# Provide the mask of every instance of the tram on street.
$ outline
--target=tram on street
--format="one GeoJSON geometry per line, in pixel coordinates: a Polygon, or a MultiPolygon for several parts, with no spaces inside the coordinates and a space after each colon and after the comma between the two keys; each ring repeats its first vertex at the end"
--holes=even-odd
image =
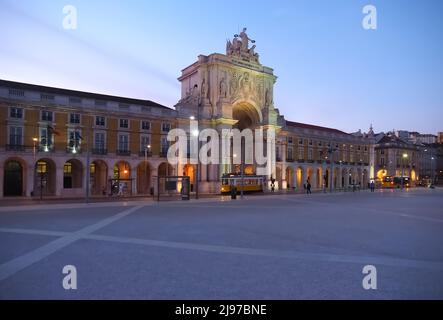
{"type": "Polygon", "coordinates": [[[244,192],[248,193],[251,192],[262,192],[265,190],[266,178],[265,176],[253,175],[244,175],[242,184],[242,176],[237,174],[227,174],[222,176],[221,193],[226,194],[231,193],[232,186],[236,186],[237,192],[241,192],[242,188],[244,192]]]}

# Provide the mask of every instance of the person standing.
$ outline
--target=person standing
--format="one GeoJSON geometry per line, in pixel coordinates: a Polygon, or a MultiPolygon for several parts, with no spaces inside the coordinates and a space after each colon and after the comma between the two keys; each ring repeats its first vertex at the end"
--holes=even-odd
{"type": "Polygon", "coordinates": [[[306,184],[307,190],[307,194],[311,194],[311,185],[309,180],[308,179],[306,184]]]}

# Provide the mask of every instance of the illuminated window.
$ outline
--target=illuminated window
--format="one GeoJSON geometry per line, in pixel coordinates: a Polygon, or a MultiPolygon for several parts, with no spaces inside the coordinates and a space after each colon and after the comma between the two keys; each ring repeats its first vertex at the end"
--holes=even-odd
{"type": "Polygon", "coordinates": [[[72,172],[72,164],[70,162],[66,162],[64,165],[64,174],[71,174],[72,172]]]}
{"type": "Polygon", "coordinates": [[[43,161],[39,161],[38,163],[37,161],[37,173],[46,173],[47,171],[47,163],[43,161]]]}

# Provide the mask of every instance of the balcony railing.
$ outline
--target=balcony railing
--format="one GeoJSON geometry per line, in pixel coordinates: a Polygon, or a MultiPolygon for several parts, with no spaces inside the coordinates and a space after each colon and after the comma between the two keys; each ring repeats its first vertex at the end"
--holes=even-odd
{"type": "Polygon", "coordinates": [[[66,152],[72,154],[76,154],[81,153],[81,149],[77,147],[78,148],[70,147],[66,147],[66,152]]]}
{"type": "Polygon", "coordinates": [[[152,152],[150,151],[145,152],[144,150],[142,151],[140,151],[139,154],[140,157],[146,157],[144,156],[151,157],[152,157],[152,152]]]}
{"type": "Polygon", "coordinates": [[[163,158],[166,158],[167,156],[167,151],[164,150],[160,152],[159,156],[163,158]]]}
{"type": "Polygon", "coordinates": [[[13,145],[7,144],[6,146],[6,150],[9,151],[25,151],[25,146],[23,145],[13,145]]]}
{"type": "Polygon", "coordinates": [[[129,150],[116,150],[116,154],[122,156],[129,156],[131,155],[131,151],[129,150]]]}
{"type": "Polygon", "coordinates": [[[294,162],[294,159],[291,157],[287,157],[286,160],[286,162],[294,162]]]}
{"type": "Polygon", "coordinates": [[[54,150],[54,146],[52,145],[47,145],[49,146],[43,145],[39,145],[38,148],[38,152],[53,152],[54,150]]]}
{"type": "Polygon", "coordinates": [[[92,154],[97,155],[107,155],[107,149],[101,148],[93,148],[92,150],[92,154]]]}

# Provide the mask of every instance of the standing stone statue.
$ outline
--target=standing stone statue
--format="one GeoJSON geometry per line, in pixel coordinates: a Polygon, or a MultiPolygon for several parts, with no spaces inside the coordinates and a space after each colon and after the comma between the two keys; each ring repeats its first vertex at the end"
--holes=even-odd
{"type": "Polygon", "coordinates": [[[220,82],[220,96],[222,99],[227,97],[227,88],[226,83],[224,78],[222,78],[220,82]]]}
{"type": "Polygon", "coordinates": [[[243,30],[240,34],[239,36],[241,40],[241,51],[244,52],[248,52],[249,46],[249,41],[251,41],[253,43],[255,43],[255,40],[250,39],[247,34],[247,32],[246,34],[247,28],[243,28],[243,30]]]}

